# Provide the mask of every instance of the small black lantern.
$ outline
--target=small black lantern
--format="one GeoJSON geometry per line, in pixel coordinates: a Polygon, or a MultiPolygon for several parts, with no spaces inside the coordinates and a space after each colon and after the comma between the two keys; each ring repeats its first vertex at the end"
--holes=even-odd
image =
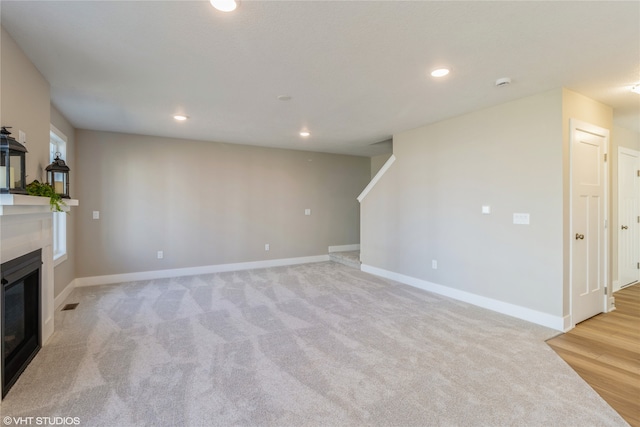
{"type": "Polygon", "coordinates": [[[46,167],[47,179],[47,183],[53,187],[56,194],[58,194],[63,198],[70,198],[69,193],[69,174],[70,168],[66,165],[65,161],[58,157],[62,154],[57,151],[56,157],[50,165],[46,167]]]}
{"type": "Polygon", "coordinates": [[[27,194],[26,187],[26,163],[25,156],[27,149],[12,137],[8,127],[2,126],[0,132],[0,194],[27,194]]]}

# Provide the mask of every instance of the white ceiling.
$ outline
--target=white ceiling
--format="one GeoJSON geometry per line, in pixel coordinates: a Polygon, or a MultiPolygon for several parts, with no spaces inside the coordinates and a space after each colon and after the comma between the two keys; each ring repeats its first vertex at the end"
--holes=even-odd
{"type": "Polygon", "coordinates": [[[4,1],[0,3],[1,23],[51,85],[52,102],[77,128],[81,128],[370,156],[389,150],[388,144],[374,144],[402,131],[528,95],[564,86],[614,107],[615,123],[640,132],[640,96],[629,91],[629,86],[640,83],[640,2],[547,2],[243,1],[234,13],[217,12],[207,1],[4,1]],[[439,66],[451,67],[452,74],[438,81],[428,73],[439,66]],[[493,82],[502,76],[513,79],[511,86],[496,88],[493,82]],[[191,118],[185,122],[176,122],[171,116],[182,112],[191,118]],[[306,140],[297,134],[307,128],[312,134],[306,140]],[[289,102],[278,101],[279,94],[293,97],[289,102]]]}

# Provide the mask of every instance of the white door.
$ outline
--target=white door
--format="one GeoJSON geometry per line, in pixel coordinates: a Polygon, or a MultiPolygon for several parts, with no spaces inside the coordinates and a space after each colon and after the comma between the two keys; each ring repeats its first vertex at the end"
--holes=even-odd
{"type": "Polygon", "coordinates": [[[640,233],[640,152],[619,147],[618,166],[618,204],[619,208],[618,235],[618,281],[619,287],[634,283],[640,280],[640,233]]]}
{"type": "Polygon", "coordinates": [[[606,188],[607,180],[606,157],[610,131],[575,120],[571,120],[571,296],[571,307],[572,323],[576,324],[605,310],[606,260],[606,188]]]}

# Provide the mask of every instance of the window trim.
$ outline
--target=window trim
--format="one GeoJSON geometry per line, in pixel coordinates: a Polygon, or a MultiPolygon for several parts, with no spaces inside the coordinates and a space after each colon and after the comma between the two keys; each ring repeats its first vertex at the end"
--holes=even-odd
{"type": "MultiPolygon", "coordinates": [[[[67,250],[67,225],[66,212],[54,212],[52,215],[53,252],[54,268],[68,259],[67,250]]],[[[66,151],[68,139],[64,133],[63,133],[52,124],[50,124],[50,161],[52,162],[56,152],[60,152],[66,158],[66,151]],[[56,150],[52,152],[52,145],[56,144],[56,150]],[[64,149],[60,150],[61,146],[64,149]]]]}

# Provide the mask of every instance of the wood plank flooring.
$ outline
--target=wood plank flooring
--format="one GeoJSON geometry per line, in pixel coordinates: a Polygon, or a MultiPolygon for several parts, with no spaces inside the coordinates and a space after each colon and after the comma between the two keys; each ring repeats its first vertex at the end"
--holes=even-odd
{"type": "Polygon", "coordinates": [[[596,391],[632,426],[640,427],[640,283],[614,293],[616,310],[598,315],[579,324],[571,331],[548,340],[547,344],[551,347],[596,391]]]}

